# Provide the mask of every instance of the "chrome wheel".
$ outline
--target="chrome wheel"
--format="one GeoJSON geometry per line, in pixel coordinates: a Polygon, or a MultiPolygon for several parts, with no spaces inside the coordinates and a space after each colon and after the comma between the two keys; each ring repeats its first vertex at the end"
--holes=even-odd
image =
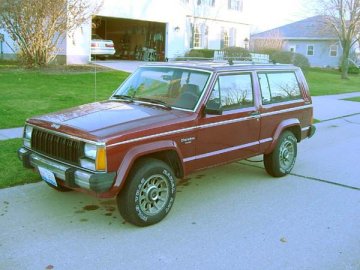
{"type": "Polygon", "coordinates": [[[293,166],[293,162],[295,157],[295,152],[294,143],[291,141],[287,139],[285,140],[284,140],[280,147],[279,159],[280,165],[282,169],[287,170],[291,167],[293,166]]]}
{"type": "Polygon", "coordinates": [[[148,226],[156,223],[162,220],[169,212],[175,200],[176,190],[175,176],[171,167],[163,161],[152,158],[142,158],[136,162],[127,178],[127,182],[125,186],[117,196],[117,204],[121,215],[126,221],[138,226],[148,226]]]}
{"type": "Polygon", "coordinates": [[[146,179],[142,185],[140,189],[139,203],[141,211],[147,215],[155,215],[162,211],[166,205],[168,201],[169,195],[169,189],[168,182],[163,175],[157,174],[159,175],[153,175],[146,179]]]}
{"type": "Polygon", "coordinates": [[[275,177],[280,177],[289,174],[294,166],[296,160],[297,152],[297,140],[294,134],[290,131],[286,130],[279,137],[278,142],[272,152],[264,155],[264,165],[267,172],[271,175],[275,177]]]}

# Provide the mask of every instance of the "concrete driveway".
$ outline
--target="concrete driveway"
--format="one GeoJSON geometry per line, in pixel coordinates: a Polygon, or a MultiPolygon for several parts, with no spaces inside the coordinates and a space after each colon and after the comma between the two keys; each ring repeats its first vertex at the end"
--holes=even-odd
{"type": "MultiPolygon", "coordinates": [[[[44,182],[0,190],[0,269],[214,269],[293,269],[360,270],[360,178],[359,161],[360,115],[318,123],[317,134],[309,140],[303,141],[298,147],[298,159],[292,175],[277,179],[268,176],[262,168],[262,163],[243,161],[197,173],[179,185],[175,204],[168,217],[159,224],[146,228],[138,228],[124,222],[117,212],[114,200],[101,200],[74,192],[60,193],[51,189],[44,182]]],[[[262,159],[256,156],[252,161],[262,159]]]]}
{"type": "Polygon", "coordinates": [[[136,61],[128,60],[106,60],[104,61],[99,60],[95,61],[92,61],[92,63],[97,65],[113,69],[118,70],[125,71],[131,73],[135,71],[139,66],[144,65],[151,63],[155,63],[153,62],[136,61]]]}

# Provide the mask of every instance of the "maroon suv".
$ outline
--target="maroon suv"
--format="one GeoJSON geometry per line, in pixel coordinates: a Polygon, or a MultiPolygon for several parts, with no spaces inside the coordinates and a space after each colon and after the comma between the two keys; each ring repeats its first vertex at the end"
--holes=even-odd
{"type": "Polygon", "coordinates": [[[210,63],[206,62],[183,62],[140,67],[120,86],[107,101],[97,102],[27,120],[24,130],[24,146],[17,151],[24,167],[36,169],[44,181],[58,191],[74,190],[86,192],[101,198],[116,197],[119,211],[126,221],[139,226],[147,226],[158,222],[166,216],[174,202],[176,190],[176,178],[182,178],[195,171],[263,154],[265,170],[272,176],[278,177],[288,174],[293,168],[297,153],[297,143],[314,134],[315,128],[312,124],[313,107],[307,84],[300,69],[290,65],[270,65],[210,63]]]}

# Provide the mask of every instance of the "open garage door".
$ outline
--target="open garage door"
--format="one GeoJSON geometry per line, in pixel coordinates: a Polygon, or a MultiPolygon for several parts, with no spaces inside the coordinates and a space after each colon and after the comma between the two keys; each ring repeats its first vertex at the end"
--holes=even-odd
{"type": "Polygon", "coordinates": [[[92,21],[92,35],[96,34],[104,39],[113,41],[116,52],[112,58],[119,59],[150,61],[165,61],[166,25],[165,23],[117,18],[99,17],[94,17],[92,21]]]}

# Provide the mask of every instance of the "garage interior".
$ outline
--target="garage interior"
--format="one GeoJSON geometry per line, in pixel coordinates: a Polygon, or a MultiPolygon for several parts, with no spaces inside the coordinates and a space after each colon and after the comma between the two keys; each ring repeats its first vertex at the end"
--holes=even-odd
{"type": "Polygon", "coordinates": [[[118,18],[98,17],[94,17],[92,20],[92,34],[96,34],[104,39],[113,41],[116,52],[113,58],[118,59],[150,61],[164,61],[165,59],[166,24],[164,23],[136,20],[118,18]]]}

